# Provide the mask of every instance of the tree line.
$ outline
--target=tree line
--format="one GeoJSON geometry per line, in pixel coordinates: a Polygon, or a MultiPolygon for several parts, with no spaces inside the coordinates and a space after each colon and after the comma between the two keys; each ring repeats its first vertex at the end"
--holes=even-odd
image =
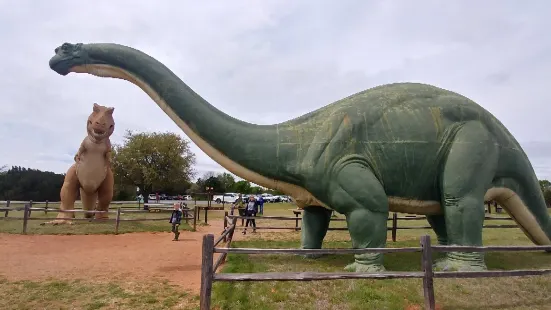
{"type": "MultiPolygon", "coordinates": [[[[249,181],[237,181],[230,173],[220,173],[208,172],[201,176],[196,182],[191,182],[196,173],[193,168],[195,164],[195,154],[190,150],[189,142],[175,133],[166,132],[149,132],[137,133],[127,130],[122,144],[112,144],[111,162],[115,183],[113,200],[135,200],[138,194],[142,194],[147,202],[148,193],[163,193],[169,195],[174,195],[206,192],[207,187],[216,193],[227,192],[234,192],[255,194],[263,192],[269,192],[276,195],[281,193],[254,186],[249,181]]],[[[60,201],[59,193],[66,175],[62,174],[17,166],[9,168],[3,165],[0,169],[0,200],[7,200],[60,201]]]]}

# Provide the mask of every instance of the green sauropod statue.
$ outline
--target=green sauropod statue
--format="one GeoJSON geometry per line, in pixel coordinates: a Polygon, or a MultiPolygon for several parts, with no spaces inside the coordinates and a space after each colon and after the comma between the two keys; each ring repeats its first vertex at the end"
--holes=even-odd
{"type": "MultiPolygon", "coordinates": [[[[272,125],[254,125],[231,117],[209,104],[159,61],[136,49],[112,43],[76,44],[63,43],[48,63],[52,69],[63,76],[73,72],[127,80],[141,88],[184,132],[193,142],[214,160],[237,176],[266,187],[279,190],[293,197],[303,213],[302,248],[319,249],[327,232],[332,209],[345,215],[353,248],[385,247],[387,232],[387,219],[389,211],[426,215],[441,244],[449,245],[482,246],[482,230],[485,214],[484,201],[495,199],[515,220],[527,236],[537,245],[551,245],[551,221],[535,173],[527,156],[517,141],[501,122],[478,104],[459,94],[433,86],[415,83],[400,83],[378,86],[355,94],[288,121],[272,125]]],[[[438,270],[482,270],[486,268],[483,254],[452,252],[435,264],[438,270]]],[[[355,260],[345,270],[360,272],[384,270],[382,254],[355,254],[355,260]]]]}

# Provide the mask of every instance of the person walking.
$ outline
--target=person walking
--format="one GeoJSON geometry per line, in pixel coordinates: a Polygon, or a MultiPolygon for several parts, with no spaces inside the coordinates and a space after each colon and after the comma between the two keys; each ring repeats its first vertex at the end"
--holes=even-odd
{"type": "Polygon", "coordinates": [[[180,204],[178,203],[174,203],[174,210],[173,210],[169,221],[172,225],[172,230],[171,230],[174,234],[174,239],[171,241],[178,241],[178,236],[179,238],[180,233],[178,230],[179,226],[181,222],[183,212],[180,208],[180,204]]]}
{"type": "MultiPolygon", "coordinates": [[[[258,212],[258,202],[253,195],[251,195],[248,200],[248,202],[246,206],[245,215],[248,217],[255,217],[258,212]]],[[[256,231],[256,224],[255,219],[247,219],[246,222],[245,228],[242,233],[244,235],[246,234],[247,226],[248,228],[250,222],[254,234],[256,231]]]]}
{"type": "Polygon", "coordinates": [[[258,197],[258,202],[259,210],[259,214],[263,214],[263,212],[264,200],[262,195],[261,195],[259,196],[258,197]]]}

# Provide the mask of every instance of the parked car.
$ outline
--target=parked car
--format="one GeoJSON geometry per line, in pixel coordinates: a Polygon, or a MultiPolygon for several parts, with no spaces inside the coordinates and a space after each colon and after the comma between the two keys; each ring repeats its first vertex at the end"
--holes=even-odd
{"type": "Polygon", "coordinates": [[[263,198],[265,202],[267,202],[271,203],[276,202],[276,197],[271,194],[265,193],[260,195],[263,197],[263,198]]]}
{"type": "Polygon", "coordinates": [[[192,199],[191,195],[185,195],[180,199],[185,200],[192,200],[192,199]]]}
{"type": "Polygon", "coordinates": [[[223,203],[221,202],[228,203],[233,203],[239,198],[239,194],[235,193],[226,193],[222,195],[213,195],[212,201],[214,201],[217,203],[223,203]]]}
{"type": "Polygon", "coordinates": [[[288,196],[284,195],[278,195],[280,196],[276,196],[278,197],[278,201],[281,202],[290,202],[290,198],[288,196]]]}
{"type": "Polygon", "coordinates": [[[148,197],[149,200],[156,200],[156,194],[149,194],[148,197]]]}

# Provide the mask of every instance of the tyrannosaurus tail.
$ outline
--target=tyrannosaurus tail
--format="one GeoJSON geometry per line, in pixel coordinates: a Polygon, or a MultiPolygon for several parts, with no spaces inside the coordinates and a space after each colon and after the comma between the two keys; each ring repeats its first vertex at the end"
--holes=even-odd
{"type": "Polygon", "coordinates": [[[534,243],[538,245],[551,245],[551,218],[536,176],[532,167],[525,154],[517,154],[514,166],[507,167],[509,177],[498,177],[493,182],[493,187],[486,193],[485,200],[487,201],[494,200],[498,202],[520,227],[529,239],[534,243]]]}

